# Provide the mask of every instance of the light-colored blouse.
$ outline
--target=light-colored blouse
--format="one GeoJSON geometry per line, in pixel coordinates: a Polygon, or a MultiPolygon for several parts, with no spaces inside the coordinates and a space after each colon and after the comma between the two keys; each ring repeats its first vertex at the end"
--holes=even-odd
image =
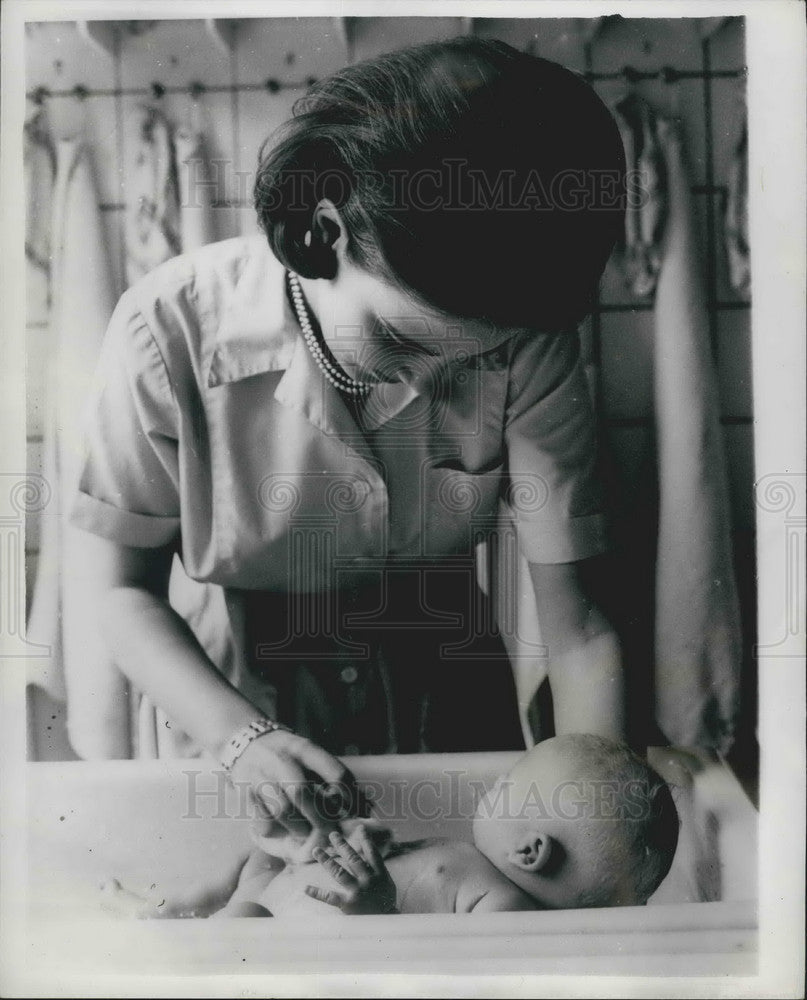
{"type": "Polygon", "coordinates": [[[461,556],[493,526],[501,499],[512,514],[522,552],[531,563],[572,562],[598,553],[607,546],[591,404],[576,334],[521,332],[482,354],[458,332],[448,363],[411,384],[387,383],[373,389],[361,429],[336,389],[324,379],[306,347],[284,291],[284,272],[262,236],[224,240],[162,264],[122,295],[109,326],[85,422],[86,454],[70,517],[75,525],[131,547],[156,547],[178,540],[187,573],[197,579],[246,589],[317,589],[324,563],[303,580],[294,578],[291,542],[298,528],[317,528],[333,540],[333,560],[345,568],[378,565],[390,558],[433,560],[461,556]]]}

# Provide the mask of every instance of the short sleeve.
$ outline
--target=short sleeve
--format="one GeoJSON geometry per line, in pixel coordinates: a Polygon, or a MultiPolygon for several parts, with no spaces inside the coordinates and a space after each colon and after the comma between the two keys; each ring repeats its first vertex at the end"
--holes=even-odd
{"type": "Polygon", "coordinates": [[[578,334],[571,332],[533,335],[521,340],[511,360],[510,385],[505,427],[508,472],[506,502],[517,531],[520,549],[530,563],[571,563],[601,553],[609,547],[603,485],[599,472],[596,424],[587,381],[581,358],[578,334]]]}
{"type": "Polygon", "coordinates": [[[77,490],[67,511],[72,524],[122,544],[135,547],[156,547],[169,543],[178,532],[180,521],[177,424],[175,402],[165,363],[153,335],[128,292],[123,294],[112,316],[104,340],[92,392],[83,418],[84,447],[77,490]]]}

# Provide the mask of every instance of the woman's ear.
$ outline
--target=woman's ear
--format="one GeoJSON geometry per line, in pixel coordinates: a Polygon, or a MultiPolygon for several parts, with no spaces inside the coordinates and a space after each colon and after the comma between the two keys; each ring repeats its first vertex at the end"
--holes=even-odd
{"type": "Polygon", "coordinates": [[[539,830],[533,829],[526,832],[524,836],[509,851],[507,857],[508,861],[521,871],[535,873],[541,871],[546,865],[551,855],[553,841],[551,837],[539,830]]]}
{"type": "Polygon", "coordinates": [[[323,199],[317,205],[313,212],[310,247],[309,252],[315,254],[323,261],[330,258],[332,267],[326,269],[335,273],[346,255],[348,242],[348,233],[342,218],[336,206],[328,199],[323,199]]]}

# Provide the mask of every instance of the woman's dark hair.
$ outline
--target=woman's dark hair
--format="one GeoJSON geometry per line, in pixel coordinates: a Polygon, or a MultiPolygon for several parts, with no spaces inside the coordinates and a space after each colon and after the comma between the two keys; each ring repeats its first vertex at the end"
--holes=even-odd
{"type": "Polygon", "coordinates": [[[353,262],[386,278],[431,307],[451,315],[489,320],[499,325],[551,330],[569,327],[590,312],[598,281],[623,222],[625,158],[618,130],[608,110],[583,78],[554,63],[521,53],[499,41],[461,38],[405,49],[346,68],[316,84],[295,106],[293,118],[261,147],[255,190],[256,213],[275,254],[285,266],[307,277],[332,277],[334,256],[304,242],[316,204],[328,197],[337,207],[349,233],[349,253],[353,262]]]}

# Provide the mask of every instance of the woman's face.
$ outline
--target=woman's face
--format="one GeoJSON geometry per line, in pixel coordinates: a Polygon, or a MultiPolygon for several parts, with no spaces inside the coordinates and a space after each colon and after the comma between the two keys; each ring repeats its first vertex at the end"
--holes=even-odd
{"type": "Polygon", "coordinates": [[[515,330],[498,328],[489,323],[446,316],[424,306],[385,279],[364,270],[343,258],[334,279],[300,279],[304,292],[319,321],[323,336],[336,359],[352,377],[368,381],[399,381],[410,382],[461,355],[468,356],[495,348],[514,334],[515,330]]]}

